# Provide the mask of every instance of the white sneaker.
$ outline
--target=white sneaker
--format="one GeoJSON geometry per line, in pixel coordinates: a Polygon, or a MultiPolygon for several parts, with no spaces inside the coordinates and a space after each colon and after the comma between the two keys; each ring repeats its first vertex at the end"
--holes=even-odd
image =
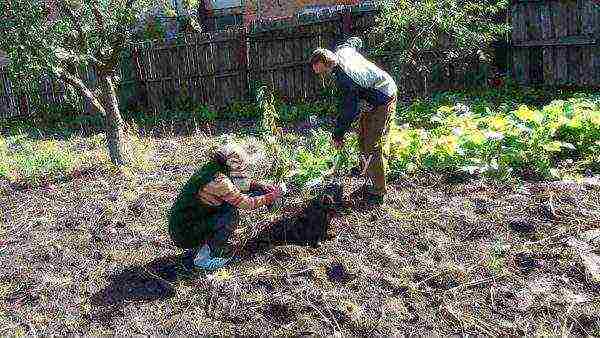
{"type": "Polygon", "coordinates": [[[194,265],[200,268],[208,270],[216,270],[222,267],[231,260],[226,258],[210,257],[211,249],[206,243],[198,252],[194,260],[194,265]]]}

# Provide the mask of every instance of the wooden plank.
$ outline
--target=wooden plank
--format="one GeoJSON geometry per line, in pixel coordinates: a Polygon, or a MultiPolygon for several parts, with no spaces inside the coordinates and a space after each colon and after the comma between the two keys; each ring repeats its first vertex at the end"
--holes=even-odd
{"type": "MultiPolygon", "coordinates": [[[[274,44],[272,40],[270,40],[267,44],[268,47],[266,51],[267,59],[267,65],[271,67],[275,64],[275,61],[273,56],[274,54],[274,44]]],[[[277,88],[277,86],[275,82],[275,69],[273,69],[268,72],[269,76],[268,80],[273,89],[277,88]]]]}
{"type": "Polygon", "coordinates": [[[541,21],[540,14],[541,7],[539,3],[531,2],[527,4],[528,18],[528,34],[527,41],[532,40],[537,40],[541,39],[541,21]]]}
{"type": "Polygon", "coordinates": [[[216,73],[214,77],[213,88],[214,101],[213,105],[216,107],[222,107],[224,101],[226,93],[223,92],[223,80],[217,78],[224,73],[224,48],[223,41],[216,42],[211,43],[212,57],[211,61],[215,68],[216,73]]]}
{"type": "Polygon", "coordinates": [[[562,21],[561,15],[562,11],[562,4],[558,1],[552,1],[548,2],[549,9],[550,8],[552,24],[552,31],[550,34],[552,38],[558,38],[562,36],[559,32],[560,32],[562,21]]]}
{"type": "Polygon", "coordinates": [[[550,40],[554,38],[553,25],[552,18],[553,20],[552,13],[551,2],[546,2],[541,4],[539,9],[540,11],[541,38],[540,40],[546,41],[550,40]]]}
{"type": "MultiPolygon", "coordinates": [[[[195,68],[193,55],[194,51],[194,46],[189,46],[185,48],[186,57],[186,69],[185,76],[189,76],[195,73],[195,68]]],[[[188,79],[186,82],[186,90],[188,94],[196,104],[197,100],[195,93],[195,89],[193,83],[193,81],[188,79]]],[[[191,37],[186,37],[186,41],[191,43],[190,41],[191,37]]]]}
{"type": "MultiPolygon", "coordinates": [[[[291,85],[289,79],[289,72],[284,72],[282,68],[280,71],[282,83],[283,88],[282,93],[284,96],[290,97],[291,85]]],[[[281,41],[281,48],[280,53],[282,58],[281,63],[289,62],[291,57],[288,49],[290,45],[288,41],[281,41]]]]}
{"type": "MultiPolygon", "coordinates": [[[[538,71],[541,66],[542,60],[540,56],[538,59],[538,50],[534,48],[523,49],[527,50],[522,53],[526,54],[522,56],[523,63],[523,83],[526,84],[536,83],[539,79],[539,73],[538,71]]],[[[526,28],[525,42],[539,40],[541,37],[540,29],[541,23],[539,19],[538,7],[538,3],[527,2],[524,9],[526,18],[526,28]]]]}
{"type": "MultiPolygon", "coordinates": [[[[287,95],[287,84],[286,77],[282,69],[280,69],[276,72],[277,76],[277,85],[276,89],[278,89],[280,95],[287,95]]],[[[284,48],[285,44],[285,41],[281,41],[275,45],[277,45],[276,53],[277,57],[277,64],[281,64],[285,62],[286,57],[284,48]]]]}
{"type": "MultiPolygon", "coordinates": [[[[297,46],[297,38],[295,38],[290,40],[287,44],[287,50],[288,62],[293,62],[301,59],[298,53],[297,46]]],[[[295,74],[295,70],[286,72],[289,74],[288,85],[289,83],[289,95],[290,99],[297,97],[298,90],[297,87],[298,83],[296,81],[295,74]]],[[[297,28],[293,30],[297,33],[297,28]]]]}
{"type": "MultiPolygon", "coordinates": [[[[540,21],[541,19],[541,39],[545,42],[554,38],[552,7],[551,2],[546,2],[541,5],[540,21]]],[[[542,52],[543,74],[543,82],[547,85],[551,85],[555,82],[554,71],[554,49],[550,46],[544,46],[542,52]]]]}
{"type": "MultiPolygon", "coordinates": [[[[297,42],[297,38],[292,38],[287,44],[286,54],[288,57],[288,62],[293,62],[299,59],[296,42],[297,42]]],[[[288,77],[288,87],[289,85],[288,97],[291,99],[297,97],[297,84],[295,76],[295,70],[287,71],[288,77]]]]}
{"type": "Polygon", "coordinates": [[[513,46],[518,47],[533,47],[556,46],[581,46],[594,45],[598,43],[598,39],[580,35],[578,36],[566,36],[553,39],[543,40],[535,40],[522,42],[513,44],[513,46]]]}
{"type": "MultiPolygon", "coordinates": [[[[168,67],[165,63],[165,53],[166,49],[156,49],[157,62],[155,66],[156,74],[161,78],[167,77],[168,72],[167,71],[167,67],[168,67]]],[[[160,81],[162,82],[157,82],[158,86],[157,85],[158,91],[158,107],[159,112],[166,110],[165,98],[169,97],[168,96],[166,86],[166,81],[160,81]]]]}
{"type": "Polygon", "coordinates": [[[527,9],[527,4],[525,3],[521,3],[519,11],[520,11],[519,15],[521,20],[519,26],[520,24],[520,41],[525,41],[529,40],[529,13],[527,9]]]}
{"type": "MultiPolygon", "coordinates": [[[[193,74],[197,74],[198,70],[197,59],[197,51],[195,46],[189,46],[187,49],[188,67],[188,71],[186,75],[187,77],[193,74]]],[[[195,81],[190,79],[188,82],[188,90],[190,95],[196,104],[198,101],[198,94],[195,81]]]]}
{"type": "Polygon", "coordinates": [[[581,80],[580,85],[585,86],[589,86],[593,84],[593,66],[592,59],[593,47],[589,46],[581,47],[581,70],[582,76],[581,80]]]}
{"type": "MultiPolygon", "coordinates": [[[[514,67],[513,71],[516,81],[521,84],[528,84],[529,60],[528,55],[529,57],[528,49],[516,47],[513,54],[514,60],[513,67],[514,67]]],[[[450,83],[453,83],[454,76],[453,68],[451,68],[451,75],[450,79],[451,79],[450,83]]]]}
{"type": "Polygon", "coordinates": [[[568,80],[568,47],[557,47],[555,56],[556,78],[556,84],[563,85],[567,84],[568,80]]]}
{"type": "MultiPolygon", "coordinates": [[[[234,48],[231,40],[229,42],[221,44],[220,48],[223,56],[222,61],[222,71],[223,73],[231,71],[234,66],[232,56],[231,49],[234,48]]],[[[230,78],[224,78],[220,83],[220,89],[223,94],[222,100],[221,104],[226,105],[229,101],[234,95],[233,90],[233,84],[230,78]]]]}
{"type": "MultiPolygon", "coordinates": [[[[557,85],[563,85],[567,83],[568,79],[568,67],[567,63],[568,57],[568,47],[562,46],[558,46],[555,50],[555,77],[557,85]]],[[[554,14],[556,27],[555,34],[556,38],[559,39],[568,36],[568,30],[569,20],[567,15],[568,13],[568,6],[563,0],[556,3],[554,14]]]]}
{"type": "Polygon", "coordinates": [[[188,78],[190,71],[190,67],[189,55],[190,47],[187,46],[192,43],[188,39],[188,34],[185,34],[183,37],[185,47],[179,48],[179,54],[178,52],[180,63],[179,68],[180,72],[179,85],[180,95],[186,96],[188,99],[193,100],[189,82],[188,78]]]}
{"type": "Polygon", "coordinates": [[[554,64],[555,60],[554,53],[554,48],[550,47],[545,47],[542,52],[543,64],[543,80],[546,85],[553,85],[556,79],[555,77],[554,64]]]}
{"type": "MultiPolygon", "coordinates": [[[[198,46],[194,46],[195,54],[194,60],[195,66],[195,75],[200,75],[205,74],[203,70],[206,64],[206,56],[205,58],[206,53],[204,48],[198,46]]],[[[195,87],[195,93],[196,99],[200,104],[206,105],[205,94],[204,96],[205,88],[205,82],[200,80],[201,79],[197,78],[193,79],[195,87]]]]}
{"type": "MultiPolygon", "coordinates": [[[[215,49],[216,63],[217,61],[219,75],[226,72],[225,68],[226,68],[227,57],[226,52],[227,47],[226,47],[225,43],[219,43],[214,45],[215,49]]],[[[222,107],[226,101],[227,94],[226,89],[226,83],[225,79],[218,80],[215,78],[215,89],[218,94],[218,100],[216,105],[219,107],[222,107]]]]}
{"type": "Polygon", "coordinates": [[[600,6],[596,7],[593,2],[588,0],[589,1],[584,1],[582,11],[582,26],[581,35],[593,36],[594,32],[594,11],[600,11],[600,6]]]}
{"type": "Polygon", "coordinates": [[[207,47],[207,58],[206,71],[205,75],[210,73],[210,76],[206,77],[206,103],[214,108],[219,107],[221,99],[222,93],[218,90],[219,84],[217,77],[221,75],[222,71],[220,68],[220,60],[219,55],[220,41],[215,40],[215,41],[210,43],[207,47]]]}
{"type": "Polygon", "coordinates": [[[166,77],[170,74],[174,74],[175,76],[171,76],[171,80],[164,82],[164,94],[163,98],[165,99],[166,103],[173,105],[176,99],[175,89],[175,85],[177,80],[177,75],[175,69],[175,48],[163,50],[163,55],[162,61],[163,67],[161,67],[162,71],[162,75],[166,77]]]}
{"type": "Polygon", "coordinates": [[[514,27],[515,29],[513,33],[513,40],[515,43],[525,41],[526,39],[526,22],[525,9],[525,5],[521,3],[517,3],[513,5],[514,10],[513,11],[514,18],[513,16],[514,27]]]}
{"type": "MultiPolygon", "coordinates": [[[[243,90],[241,83],[241,75],[243,71],[240,61],[242,53],[242,45],[239,39],[232,43],[232,50],[231,54],[232,62],[232,71],[237,71],[241,74],[236,78],[232,79],[230,82],[230,87],[232,91],[231,96],[237,101],[241,97],[243,90]]],[[[240,35],[237,37],[240,38],[240,35]]]]}
{"type": "Polygon", "coordinates": [[[174,100],[182,95],[181,87],[181,80],[182,76],[181,71],[181,47],[175,47],[171,49],[170,58],[170,62],[171,68],[174,72],[176,74],[176,78],[171,83],[171,92],[170,94],[174,100]]]}
{"type": "MultiPolygon", "coordinates": [[[[513,70],[516,81],[521,84],[528,84],[528,79],[529,65],[528,50],[525,48],[515,46],[513,70]]],[[[514,33],[515,43],[516,44],[527,40],[527,5],[522,3],[517,3],[513,5],[514,7],[514,26],[516,29],[514,33]]],[[[450,65],[449,87],[453,89],[456,85],[457,75],[455,65],[450,65]]]]}
{"type": "Polygon", "coordinates": [[[568,35],[570,36],[577,35],[578,22],[577,15],[578,14],[577,7],[577,2],[573,0],[569,0],[564,2],[566,6],[565,14],[568,22],[568,35]]]}
{"type": "Polygon", "coordinates": [[[600,86],[600,45],[598,45],[592,48],[591,62],[592,62],[593,73],[592,80],[592,84],[596,86],[600,86]]]}
{"type": "Polygon", "coordinates": [[[584,26],[583,22],[584,20],[586,3],[590,3],[590,0],[577,0],[576,3],[576,12],[577,10],[576,17],[576,34],[579,35],[583,34],[584,26]]]}
{"type": "MultiPolygon", "coordinates": [[[[309,85],[309,80],[306,75],[307,73],[307,69],[311,66],[305,66],[307,67],[299,68],[298,72],[298,76],[300,83],[301,90],[300,97],[304,100],[308,99],[307,89],[309,85]]],[[[310,48],[306,44],[307,39],[304,37],[302,37],[297,40],[298,42],[298,49],[300,53],[301,58],[307,59],[307,50],[310,48]]]]}
{"type": "MultiPolygon", "coordinates": [[[[153,80],[156,76],[154,72],[155,64],[155,51],[151,49],[145,50],[148,60],[146,67],[146,81],[153,80]]],[[[154,113],[158,113],[158,101],[157,97],[158,97],[156,89],[156,84],[151,84],[153,85],[148,86],[148,95],[150,104],[154,113]]]]}
{"type": "Polygon", "coordinates": [[[578,48],[574,47],[568,47],[567,50],[567,84],[571,86],[575,85],[577,82],[577,78],[579,74],[578,66],[577,65],[579,61],[579,52],[578,48]]]}
{"type": "MultiPolygon", "coordinates": [[[[569,46],[567,50],[567,71],[568,85],[572,86],[577,84],[579,75],[578,63],[579,61],[579,51],[577,47],[569,46]]],[[[577,1],[573,0],[564,2],[567,6],[568,32],[569,38],[578,34],[578,14],[577,1]]]]}
{"type": "Polygon", "coordinates": [[[600,4],[596,3],[595,5],[594,3],[594,8],[593,10],[594,14],[593,16],[592,25],[595,29],[594,30],[594,35],[599,38],[600,38],[600,4]]]}

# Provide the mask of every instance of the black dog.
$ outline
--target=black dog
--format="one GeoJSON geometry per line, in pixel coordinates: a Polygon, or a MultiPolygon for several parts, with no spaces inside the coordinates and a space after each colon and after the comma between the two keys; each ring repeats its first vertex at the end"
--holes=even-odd
{"type": "Polygon", "coordinates": [[[302,208],[290,208],[295,210],[287,210],[282,217],[273,222],[262,231],[258,236],[254,244],[261,248],[282,245],[302,245],[316,247],[320,246],[320,243],[325,240],[330,240],[335,237],[330,228],[332,219],[336,214],[336,208],[340,205],[342,198],[342,190],[340,185],[331,185],[326,188],[324,193],[312,199],[302,208]]]}

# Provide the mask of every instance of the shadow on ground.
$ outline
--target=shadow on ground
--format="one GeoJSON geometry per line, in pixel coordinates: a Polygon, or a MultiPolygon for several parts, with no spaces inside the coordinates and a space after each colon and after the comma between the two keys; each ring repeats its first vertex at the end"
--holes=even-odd
{"type": "Polygon", "coordinates": [[[108,278],[110,282],[108,286],[91,296],[91,302],[98,310],[90,319],[97,322],[104,322],[116,317],[123,316],[123,307],[129,303],[149,303],[154,301],[167,299],[176,296],[176,286],[183,281],[204,278],[204,273],[193,268],[193,251],[189,251],[177,256],[173,255],[164,257],[160,257],[145,265],[130,267],[108,278]]]}
{"type": "Polygon", "coordinates": [[[322,193],[301,205],[289,206],[284,210],[283,215],[272,222],[253,239],[249,241],[244,248],[242,255],[252,255],[269,249],[275,246],[296,245],[318,247],[322,241],[330,240],[335,237],[334,231],[331,224],[332,219],[338,212],[344,208],[343,197],[343,191],[341,185],[333,184],[324,188],[322,193]]]}

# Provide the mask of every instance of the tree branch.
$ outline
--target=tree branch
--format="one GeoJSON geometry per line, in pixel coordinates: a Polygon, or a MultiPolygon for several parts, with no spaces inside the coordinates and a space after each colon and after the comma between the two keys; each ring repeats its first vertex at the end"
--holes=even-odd
{"type": "Polygon", "coordinates": [[[87,40],[85,34],[79,21],[75,17],[74,13],[69,5],[66,0],[61,0],[58,7],[65,16],[67,16],[76,29],[82,48],[87,51],[88,50],[87,45],[87,40]]]}
{"type": "Polygon", "coordinates": [[[105,35],[104,19],[100,10],[98,6],[98,2],[94,1],[91,5],[92,7],[92,11],[95,17],[97,27],[101,35],[105,35]]]}
{"type": "Polygon", "coordinates": [[[124,43],[120,41],[119,42],[112,46],[112,50],[111,54],[107,57],[104,68],[109,71],[111,71],[115,69],[118,64],[120,60],[121,53],[123,50],[124,43]]]}
{"type": "Polygon", "coordinates": [[[106,111],[98,100],[89,88],[78,78],[69,72],[59,68],[55,68],[54,71],[59,77],[61,79],[65,82],[72,85],[82,94],[89,99],[92,104],[102,115],[106,115],[106,111]]]}

